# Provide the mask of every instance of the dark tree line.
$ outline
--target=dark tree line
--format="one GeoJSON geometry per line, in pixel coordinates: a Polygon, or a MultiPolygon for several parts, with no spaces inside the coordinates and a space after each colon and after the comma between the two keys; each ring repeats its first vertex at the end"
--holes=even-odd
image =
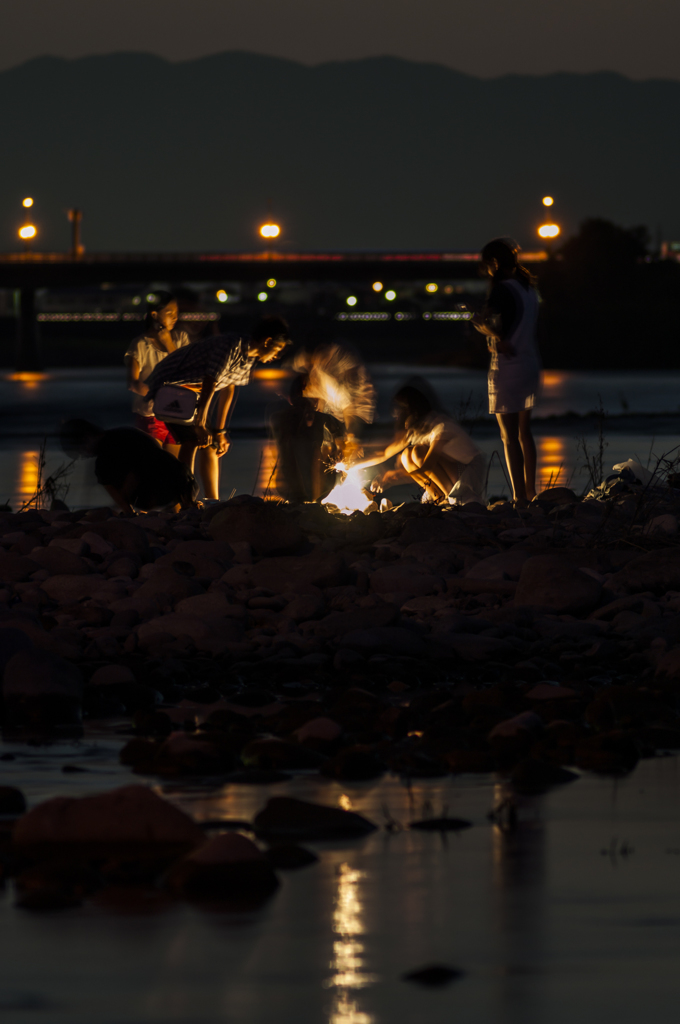
{"type": "Polygon", "coordinates": [[[540,333],[542,354],[546,367],[603,369],[680,368],[680,264],[673,260],[661,260],[650,257],[648,231],[643,227],[625,229],[603,219],[589,219],[582,224],[578,234],[567,240],[539,270],[539,286],[542,298],[540,333]]]}

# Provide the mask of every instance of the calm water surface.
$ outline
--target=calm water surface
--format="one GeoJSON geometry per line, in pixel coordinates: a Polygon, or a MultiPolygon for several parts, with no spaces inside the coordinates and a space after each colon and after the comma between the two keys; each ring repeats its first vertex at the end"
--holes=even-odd
{"type": "MultiPolygon", "coordinates": [[[[632,456],[646,465],[680,444],[680,373],[646,372],[613,373],[546,371],[536,417],[539,478],[543,486],[557,480],[582,490],[589,481],[581,448],[584,439],[593,451],[597,448],[596,418],[590,414],[602,404],[605,411],[605,469],[632,456]]],[[[0,380],[0,501],[8,500],[16,509],[34,493],[37,479],[37,457],[42,439],[47,436],[47,474],[65,462],[53,436],[61,419],[81,415],[109,428],[132,422],[122,369],[83,369],[34,375],[5,374],[0,380]]],[[[481,448],[493,458],[489,481],[490,494],[509,493],[500,457],[501,448],[495,421],[486,414],[486,384],[483,372],[447,368],[422,370],[407,366],[377,366],[372,369],[378,390],[377,425],[368,441],[375,444],[389,435],[391,397],[400,384],[420,371],[438,391],[442,402],[454,415],[478,418],[472,432],[481,448]]],[[[234,444],[222,463],[221,495],[226,498],[232,493],[265,493],[277,456],[273,445],[266,437],[267,414],[287,391],[288,379],[280,370],[261,370],[251,386],[240,391],[232,424],[234,444]]],[[[70,472],[68,502],[77,507],[102,503],[102,492],[93,479],[91,463],[81,462],[70,472]]]]}
{"type": "MultiPolygon", "coordinates": [[[[11,891],[0,900],[0,930],[4,945],[0,969],[0,1007],[7,1022],[63,1022],[67,1024],[215,1024],[225,1021],[237,1024],[449,1024],[453,1020],[484,1024],[572,1024],[575,1019],[602,1024],[670,1024],[677,1020],[680,937],[680,761],[671,757],[643,762],[630,776],[618,780],[587,776],[544,797],[524,798],[517,832],[506,835],[487,820],[487,813],[504,792],[494,778],[469,776],[415,783],[411,789],[391,776],[376,783],[347,786],[304,776],[274,787],[166,787],[160,791],[197,818],[251,817],[271,794],[289,794],[355,809],[383,825],[385,808],[404,826],[431,808],[471,819],[474,827],[456,836],[381,829],[360,842],[312,844],[320,863],[301,871],[282,874],[282,887],[262,910],[249,914],[213,913],[174,903],[153,913],[94,905],[52,914],[33,914],[14,908],[11,891]],[[444,990],[424,990],[401,981],[401,973],[432,962],[455,965],[467,975],[444,990]]],[[[115,763],[116,741],[94,736],[82,744],[39,749],[5,747],[19,758],[2,764],[5,782],[20,782],[33,802],[55,794],[83,794],[126,782],[130,774],[115,763]],[[89,769],[88,774],[65,775],[58,771],[65,760],[89,769]]]]}

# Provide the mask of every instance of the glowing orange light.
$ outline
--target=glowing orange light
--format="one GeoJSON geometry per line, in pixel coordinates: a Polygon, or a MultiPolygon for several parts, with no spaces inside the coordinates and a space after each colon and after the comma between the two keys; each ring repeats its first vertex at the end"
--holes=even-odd
{"type": "Polygon", "coordinates": [[[37,234],[37,228],[31,224],[27,224],[20,228],[18,232],[20,238],[26,240],[34,238],[37,234]]]}
{"type": "Polygon", "coordinates": [[[553,197],[549,196],[545,196],[542,200],[542,204],[547,207],[549,207],[553,205],[554,201],[553,197]]]}
{"type": "Polygon", "coordinates": [[[542,225],[538,228],[538,235],[542,238],[556,238],[560,233],[559,225],[550,223],[542,225]]]}
{"type": "Polygon", "coordinates": [[[544,387],[553,388],[560,386],[563,382],[563,374],[558,371],[544,371],[542,377],[542,383],[544,387]]]}
{"type": "Polygon", "coordinates": [[[23,383],[35,383],[49,379],[48,378],[48,374],[38,372],[18,371],[12,373],[7,376],[7,379],[14,381],[19,381],[23,383]]]}
{"type": "Polygon", "coordinates": [[[435,283],[428,283],[425,288],[425,290],[429,293],[436,293],[438,289],[438,285],[435,283]]]}
{"type": "Polygon", "coordinates": [[[266,223],[260,227],[260,233],[262,237],[269,238],[275,238],[279,236],[280,232],[280,226],[274,223],[266,223]]]}
{"type": "Polygon", "coordinates": [[[26,500],[34,495],[38,485],[39,473],[38,460],[39,462],[39,451],[26,451],[21,454],[21,461],[19,469],[18,492],[21,499],[26,500]]]}
{"type": "Polygon", "coordinates": [[[382,282],[377,281],[373,283],[372,288],[375,292],[379,292],[383,290],[383,286],[382,282]]]}
{"type": "Polygon", "coordinates": [[[543,488],[557,485],[565,470],[566,456],[566,446],[563,438],[556,437],[539,437],[537,441],[537,464],[538,476],[543,488]]]}
{"type": "Polygon", "coordinates": [[[292,375],[290,371],[279,368],[268,368],[262,367],[253,371],[252,376],[257,379],[264,380],[281,380],[290,378],[292,375]]]}
{"type": "Polygon", "coordinates": [[[22,201],[22,206],[25,208],[29,208],[33,206],[34,201],[32,198],[28,197],[22,201]]]}

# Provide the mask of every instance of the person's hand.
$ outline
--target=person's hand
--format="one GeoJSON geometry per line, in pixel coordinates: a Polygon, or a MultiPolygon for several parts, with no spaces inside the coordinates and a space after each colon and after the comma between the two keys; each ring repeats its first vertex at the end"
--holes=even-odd
{"type": "Polygon", "coordinates": [[[218,457],[222,457],[229,450],[231,443],[228,435],[224,432],[218,432],[216,436],[216,452],[218,457]]]}
{"type": "Polygon", "coordinates": [[[195,429],[197,444],[198,447],[203,448],[209,446],[212,442],[212,435],[205,426],[197,425],[195,429]]]}
{"type": "Polygon", "coordinates": [[[175,345],[170,330],[162,325],[157,332],[157,338],[165,349],[169,352],[175,351],[175,345]]]}

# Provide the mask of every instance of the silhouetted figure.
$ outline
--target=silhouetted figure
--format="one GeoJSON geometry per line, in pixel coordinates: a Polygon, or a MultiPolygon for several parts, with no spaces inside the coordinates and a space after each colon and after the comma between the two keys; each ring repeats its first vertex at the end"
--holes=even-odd
{"type": "Polygon", "coordinates": [[[289,404],[273,413],[270,419],[271,430],[277,447],[277,465],[274,485],[281,496],[291,502],[305,502],[320,501],[328,495],[336,484],[338,475],[333,467],[340,457],[339,443],[344,431],[343,424],[334,417],[318,410],[319,399],[306,398],[304,392],[308,382],[307,375],[300,375],[294,379],[290,391],[289,404]]]}
{"type": "Polygon", "coordinates": [[[132,515],[137,508],[144,511],[177,506],[187,507],[195,502],[198,487],[191,471],[174,456],[165,450],[149,435],[135,428],[117,428],[105,431],[85,420],[75,419],[67,422],[61,427],[60,435],[62,447],[71,458],[95,458],[94,472],[97,480],[124,512],[132,515]]]}
{"type": "Polygon", "coordinates": [[[533,275],[518,262],[519,245],[513,239],[500,238],[490,241],[481,252],[482,266],[493,280],[484,315],[475,314],[472,321],[477,330],[486,335],[491,357],[488,379],[489,412],[497,416],[516,503],[524,505],[536,496],[536,448],[531,429],[531,409],[535,404],[540,382],[541,367],[536,337],[538,310],[538,296],[533,275]]]}

